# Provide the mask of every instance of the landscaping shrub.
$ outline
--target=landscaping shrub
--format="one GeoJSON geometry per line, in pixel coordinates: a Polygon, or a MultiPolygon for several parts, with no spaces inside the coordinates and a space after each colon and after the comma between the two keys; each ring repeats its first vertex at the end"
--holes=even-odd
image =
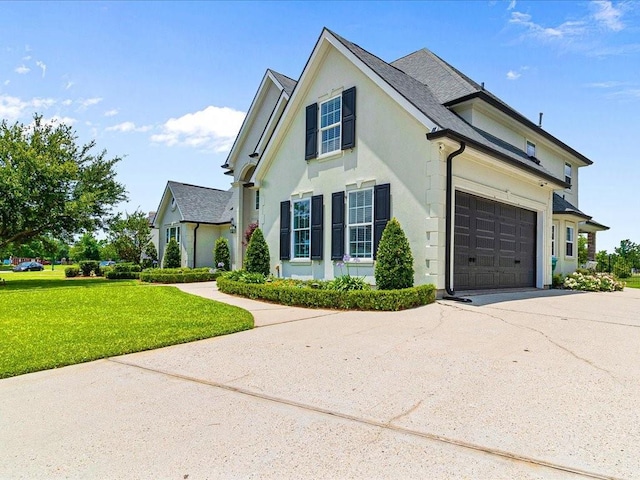
{"type": "Polygon", "coordinates": [[[251,222],[247,227],[243,233],[243,246],[247,246],[254,232],[258,227],[258,223],[254,222],[251,222]]]}
{"type": "Polygon", "coordinates": [[[396,311],[428,304],[435,302],[435,288],[432,284],[396,290],[362,290],[342,291],[308,287],[315,284],[320,287],[324,282],[307,281],[307,285],[297,286],[290,286],[279,284],[279,280],[262,284],[248,283],[233,280],[229,273],[218,278],[218,289],[224,293],[240,295],[248,298],[266,300],[288,305],[319,308],[396,311]]]}
{"type": "Polygon", "coordinates": [[[412,287],[414,280],[413,258],[408,240],[397,219],[394,216],[387,224],[383,232],[378,248],[374,274],[376,282],[376,286],[381,290],[400,289],[412,287]]]}
{"type": "Polygon", "coordinates": [[[267,278],[261,273],[257,273],[249,272],[245,270],[237,270],[231,272],[225,273],[224,276],[229,279],[235,281],[252,284],[262,284],[266,282],[267,278]]]}
{"type": "Polygon", "coordinates": [[[268,246],[265,240],[262,232],[260,228],[256,228],[251,236],[247,250],[245,264],[245,270],[251,273],[262,273],[265,277],[270,275],[270,258],[268,246]]]}
{"type": "Polygon", "coordinates": [[[90,276],[92,272],[93,272],[100,269],[99,264],[99,262],[94,260],[86,260],[84,261],[80,261],[79,264],[80,271],[81,271],[83,276],[90,276]]]}
{"type": "Polygon", "coordinates": [[[181,253],[180,248],[176,240],[172,238],[166,247],[164,257],[163,268],[177,268],[181,267],[181,253]]]}
{"type": "Polygon", "coordinates": [[[80,269],[77,267],[66,267],[64,271],[65,273],[65,277],[70,278],[77,277],[80,273],[80,269]]]}
{"type": "Polygon", "coordinates": [[[221,237],[216,240],[214,250],[214,260],[215,264],[219,270],[226,271],[230,271],[231,262],[231,258],[230,254],[229,243],[227,239],[223,237],[221,237]]]}
{"type": "Polygon", "coordinates": [[[130,263],[119,263],[109,268],[105,273],[105,278],[112,280],[123,279],[140,279],[141,266],[136,264],[130,263]]]}
{"type": "Polygon", "coordinates": [[[552,279],[552,287],[555,288],[562,288],[564,284],[564,276],[560,273],[556,274],[553,274],[552,279]]]}
{"type": "Polygon", "coordinates": [[[366,283],[365,279],[362,277],[353,277],[347,274],[335,278],[326,284],[326,289],[333,290],[342,291],[365,290],[371,289],[370,285],[366,283]]]}
{"type": "Polygon", "coordinates": [[[215,280],[222,273],[218,272],[212,272],[209,267],[192,269],[186,267],[175,269],[148,269],[140,273],[140,280],[144,282],[155,283],[189,283],[215,280]]]}
{"type": "Polygon", "coordinates": [[[632,273],[631,272],[631,268],[627,261],[623,257],[618,257],[615,262],[613,266],[612,272],[616,277],[621,278],[627,278],[631,277],[632,273]]]}
{"type": "Polygon", "coordinates": [[[613,275],[605,273],[596,273],[584,274],[577,272],[567,276],[564,281],[564,288],[583,291],[620,291],[624,289],[625,283],[620,281],[613,275]]]}

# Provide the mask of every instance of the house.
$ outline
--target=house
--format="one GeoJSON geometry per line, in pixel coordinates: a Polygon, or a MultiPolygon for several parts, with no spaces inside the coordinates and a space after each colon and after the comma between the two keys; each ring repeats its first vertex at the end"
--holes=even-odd
{"type": "Polygon", "coordinates": [[[182,267],[214,267],[213,250],[217,239],[223,236],[233,242],[234,238],[230,231],[233,223],[232,210],[233,192],[176,182],[168,181],[154,219],[153,227],[159,231],[158,248],[158,255],[162,265],[166,246],[172,238],[180,245],[182,267]]]}
{"type": "Polygon", "coordinates": [[[267,70],[224,168],[233,176],[233,209],[238,228],[233,241],[236,266],[243,259],[242,230],[257,219],[270,248],[273,274],[286,277],[328,279],[344,273],[339,263],[347,255],[351,271],[373,283],[375,253],[385,224],[392,217],[398,218],[410,242],[415,263],[415,284],[432,283],[441,291],[520,287],[544,288],[551,284],[554,256],[557,260],[555,272],[569,273],[577,268],[577,234],[590,233],[591,255],[595,254],[595,233],[606,228],[578,209],[578,170],[593,162],[531,121],[426,48],[389,63],[324,28],[298,81],[267,70]]]}

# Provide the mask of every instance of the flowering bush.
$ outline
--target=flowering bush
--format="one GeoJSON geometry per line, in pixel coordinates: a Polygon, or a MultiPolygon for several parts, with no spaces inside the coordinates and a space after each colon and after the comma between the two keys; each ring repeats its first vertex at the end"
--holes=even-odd
{"type": "Polygon", "coordinates": [[[371,288],[369,284],[367,284],[364,277],[355,276],[351,276],[349,269],[350,263],[356,263],[356,273],[357,271],[357,265],[360,261],[359,258],[352,258],[347,254],[343,256],[342,261],[336,262],[336,265],[340,267],[343,275],[339,276],[328,282],[326,288],[330,290],[344,291],[361,290],[367,290],[371,288]],[[346,275],[344,272],[343,267],[346,267],[346,275]]]}
{"type": "Polygon", "coordinates": [[[567,276],[564,281],[564,288],[573,290],[590,291],[622,291],[626,283],[620,281],[613,275],[606,273],[597,273],[585,274],[577,272],[567,276]]]}

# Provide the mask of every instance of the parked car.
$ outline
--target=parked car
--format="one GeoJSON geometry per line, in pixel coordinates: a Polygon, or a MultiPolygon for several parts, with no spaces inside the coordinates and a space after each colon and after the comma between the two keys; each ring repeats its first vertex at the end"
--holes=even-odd
{"type": "Polygon", "coordinates": [[[100,261],[99,266],[102,268],[106,267],[110,267],[116,264],[116,262],[114,261],[109,260],[107,261],[100,261]]]}
{"type": "Polygon", "coordinates": [[[24,262],[20,263],[13,268],[14,273],[15,272],[30,271],[40,271],[44,270],[44,266],[40,263],[33,261],[26,261],[28,262],[24,262]]]}

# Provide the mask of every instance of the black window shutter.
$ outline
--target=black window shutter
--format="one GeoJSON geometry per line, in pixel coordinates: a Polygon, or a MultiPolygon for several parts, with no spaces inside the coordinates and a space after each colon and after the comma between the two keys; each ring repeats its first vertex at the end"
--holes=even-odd
{"type": "Polygon", "coordinates": [[[317,147],[318,143],[317,139],[318,127],[318,104],[315,103],[306,107],[306,120],[305,153],[305,160],[313,159],[317,157],[317,147]]]}
{"type": "Polygon", "coordinates": [[[331,243],[331,260],[342,260],[345,252],[344,248],[345,236],[344,227],[345,221],[345,211],[344,192],[337,192],[332,194],[332,220],[331,243]]]}
{"type": "Polygon", "coordinates": [[[323,195],[317,195],[312,197],[311,202],[311,259],[316,260],[321,260],[323,257],[323,195]]]}
{"type": "Polygon", "coordinates": [[[355,86],[344,91],[342,95],[342,131],[341,150],[355,148],[356,104],[356,89],[355,86]]]}
{"type": "Polygon", "coordinates": [[[390,219],[390,184],[375,185],[374,196],[374,258],[376,258],[378,246],[384,229],[390,219]]]}
{"type": "Polygon", "coordinates": [[[280,260],[290,260],[291,231],[291,224],[290,201],[283,201],[280,205],[280,260]]]}

